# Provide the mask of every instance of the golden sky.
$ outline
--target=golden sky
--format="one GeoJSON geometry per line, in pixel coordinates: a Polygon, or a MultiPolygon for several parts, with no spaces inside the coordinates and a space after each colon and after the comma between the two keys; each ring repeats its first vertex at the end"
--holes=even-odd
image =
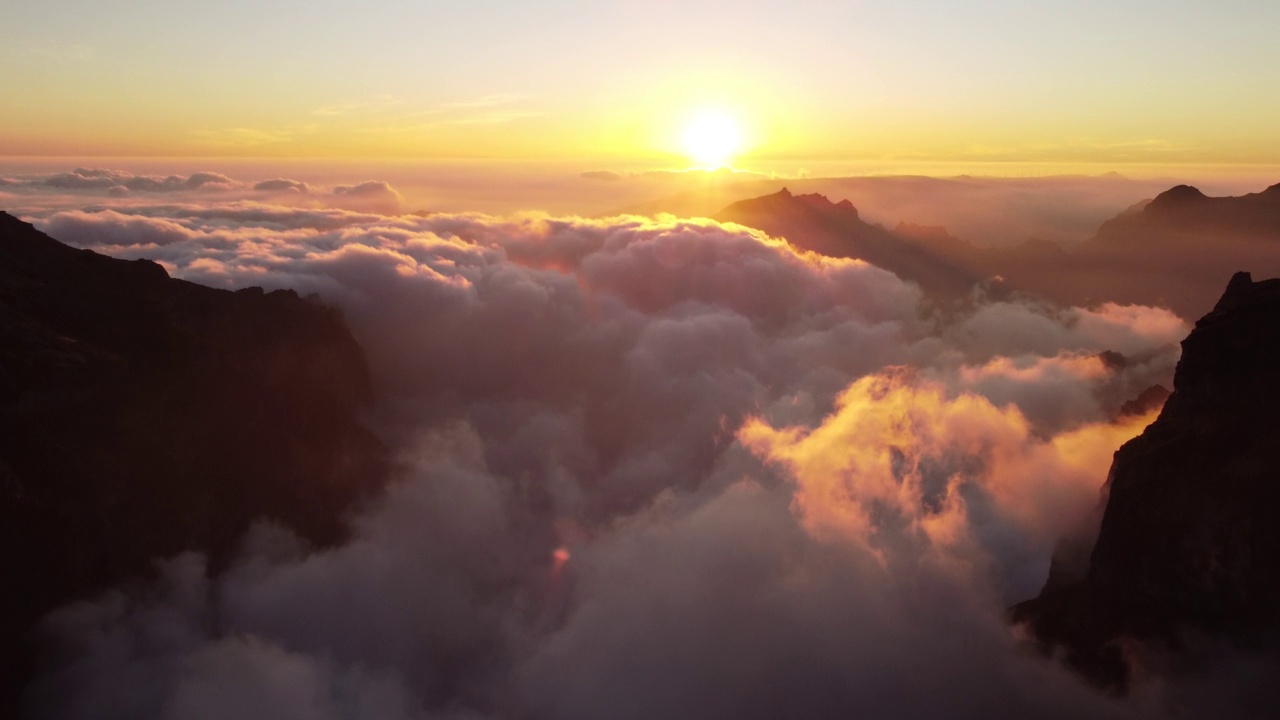
{"type": "Polygon", "coordinates": [[[51,0],[9,8],[0,36],[0,155],[58,155],[495,158],[648,161],[689,155],[681,143],[693,119],[711,112],[734,117],[742,151],[737,161],[800,160],[1243,163],[1280,163],[1280,94],[1274,92],[1274,69],[1280,61],[1280,4],[1258,0],[1206,3],[980,0],[975,2],[649,1],[528,0],[524,2],[296,2],[285,0],[194,2],[51,0]]]}

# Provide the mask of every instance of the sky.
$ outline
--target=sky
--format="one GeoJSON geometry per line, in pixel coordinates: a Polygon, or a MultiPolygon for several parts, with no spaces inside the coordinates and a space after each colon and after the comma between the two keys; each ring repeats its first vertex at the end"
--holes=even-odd
{"type": "Polygon", "coordinates": [[[0,36],[0,155],[501,158],[633,163],[682,161],[681,133],[709,110],[732,117],[742,141],[734,162],[747,165],[787,159],[816,161],[1280,164],[1280,96],[1273,92],[1280,6],[1260,0],[1230,0],[1218,3],[905,0],[901,2],[720,2],[533,0],[522,2],[292,2],[288,0],[193,2],[53,0],[10,4],[0,36]]]}

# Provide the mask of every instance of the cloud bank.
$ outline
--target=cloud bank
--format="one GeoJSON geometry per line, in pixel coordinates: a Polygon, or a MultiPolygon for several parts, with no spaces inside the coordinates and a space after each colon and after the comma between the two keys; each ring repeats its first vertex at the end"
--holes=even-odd
{"type": "Polygon", "coordinates": [[[91,198],[106,201],[93,209],[134,207],[140,212],[155,214],[166,210],[154,205],[156,196],[171,198],[174,207],[205,203],[214,192],[222,203],[255,202],[296,207],[331,208],[394,214],[404,210],[404,196],[387,181],[372,180],[350,185],[323,187],[302,180],[280,177],[257,181],[243,181],[218,172],[204,171],[187,174],[140,174],[120,169],[79,167],[67,172],[26,174],[0,177],[0,186],[9,190],[0,196],[7,210],[35,218],[48,216],[56,212],[80,208],[91,198]]]}
{"type": "Polygon", "coordinates": [[[44,632],[51,660],[30,695],[41,717],[555,718],[1106,717],[1158,716],[1169,705],[1166,689],[1125,701],[1101,696],[1052,663],[1023,649],[1002,608],[1039,590],[1054,541],[1095,508],[1112,451],[1152,417],[1115,418],[1120,404],[1151,384],[1169,381],[1186,324],[1165,310],[1138,307],[1060,308],[1018,302],[980,304],[944,318],[930,313],[918,288],[864,262],[798,253],[784,241],[709,221],[456,215],[401,216],[234,201],[63,211],[38,219],[38,226],[60,240],[117,256],[154,258],[179,277],[222,287],[290,287],[340,306],[369,355],[382,403],[371,421],[400,452],[399,471],[385,496],[355,519],[352,542],[323,552],[302,547],[286,530],[265,523],[246,538],[241,561],[214,578],[195,554],[165,560],[160,581],[63,609],[46,620],[44,632]]]}

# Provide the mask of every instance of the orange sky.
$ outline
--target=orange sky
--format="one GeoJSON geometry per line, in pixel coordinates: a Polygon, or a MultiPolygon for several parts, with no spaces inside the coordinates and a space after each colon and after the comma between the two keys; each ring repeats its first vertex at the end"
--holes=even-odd
{"type": "Polygon", "coordinates": [[[381,0],[353,8],[328,0],[301,5],[283,0],[205,4],[65,0],[12,7],[0,35],[6,92],[0,102],[0,155],[56,155],[501,158],[654,162],[687,157],[680,139],[691,119],[711,107],[735,118],[744,141],[737,163],[830,160],[901,162],[1280,163],[1280,96],[1273,91],[1280,6],[1257,0],[1232,0],[1209,7],[1147,2],[1043,2],[1031,6],[1006,0],[956,4],[918,0],[889,4],[816,2],[589,2],[578,0],[410,4],[381,0]]]}

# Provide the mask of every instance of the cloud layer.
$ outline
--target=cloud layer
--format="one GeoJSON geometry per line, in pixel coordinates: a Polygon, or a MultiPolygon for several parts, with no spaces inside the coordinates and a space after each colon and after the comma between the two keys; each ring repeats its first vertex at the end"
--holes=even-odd
{"type": "Polygon", "coordinates": [[[348,209],[288,207],[236,200],[56,212],[37,222],[55,238],[117,256],[154,258],[176,276],[216,286],[293,287],[341,307],[370,357],[382,404],[372,422],[400,450],[400,471],[384,497],[355,520],[354,540],[341,548],[310,552],[283,529],[264,524],[246,539],[242,560],[212,579],[197,555],[168,559],[158,584],[63,609],[45,623],[52,661],[31,695],[45,717],[551,718],[1120,717],[1160,710],[1161,697],[1121,702],[1098,695],[1051,662],[1022,650],[1001,609],[1039,589],[1054,541],[1094,508],[1112,451],[1151,417],[1113,421],[1120,404],[1151,384],[1169,381],[1186,325],[1165,310],[1135,307],[1061,308],[1014,302],[975,305],[943,318],[928,311],[918,288],[864,262],[796,253],[785,241],[709,221],[468,215],[386,216],[348,209]]]}
{"type": "Polygon", "coordinates": [[[120,169],[79,167],[67,172],[28,174],[0,177],[0,186],[7,189],[0,197],[8,211],[36,217],[83,206],[88,199],[103,199],[106,204],[95,209],[136,207],[156,212],[154,204],[157,195],[173,199],[176,204],[203,203],[215,192],[220,202],[266,202],[318,208],[341,208],[367,212],[397,213],[403,210],[404,196],[387,181],[373,180],[327,188],[300,180],[282,177],[252,182],[243,181],[218,172],[204,171],[187,174],[140,174],[120,169]]]}

